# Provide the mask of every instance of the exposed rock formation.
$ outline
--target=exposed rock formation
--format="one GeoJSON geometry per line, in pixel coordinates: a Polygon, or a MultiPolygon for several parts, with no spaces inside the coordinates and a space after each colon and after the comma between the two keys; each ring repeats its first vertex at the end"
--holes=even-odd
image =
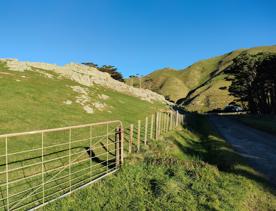
{"type": "Polygon", "coordinates": [[[84,65],[71,63],[72,64],[67,64],[63,66],[60,66],[52,64],[35,62],[21,62],[15,59],[0,59],[0,61],[4,61],[9,69],[15,71],[30,71],[30,70],[34,71],[43,72],[43,70],[48,70],[44,75],[48,77],[52,77],[49,71],[52,71],[81,84],[87,86],[93,86],[93,84],[97,84],[117,91],[137,97],[143,100],[151,102],[156,101],[163,102],[163,103],[167,102],[163,96],[149,90],[145,89],[141,89],[130,86],[126,84],[113,79],[111,77],[108,73],[101,72],[95,68],[84,65]]]}

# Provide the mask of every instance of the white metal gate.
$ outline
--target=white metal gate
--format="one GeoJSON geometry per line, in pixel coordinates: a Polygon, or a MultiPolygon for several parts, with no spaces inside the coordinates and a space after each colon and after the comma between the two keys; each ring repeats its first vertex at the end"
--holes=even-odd
{"type": "Polygon", "coordinates": [[[109,121],[98,123],[52,129],[20,133],[8,134],[0,136],[0,210],[25,210],[40,207],[52,201],[65,196],[76,190],[88,185],[111,173],[115,172],[123,161],[123,124],[119,121],[109,121]]]}

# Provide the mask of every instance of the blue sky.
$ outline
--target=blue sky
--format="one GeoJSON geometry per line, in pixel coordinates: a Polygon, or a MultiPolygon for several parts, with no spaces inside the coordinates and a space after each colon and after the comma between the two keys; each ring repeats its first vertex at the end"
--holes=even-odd
{"type": "Polygon", "coordinates": [[[199,60],[222,54],[235,49],[276,44],[276,1],[270,0],[49,0],[45,1],[33,0],[0,0],[1,5],[0,14],[0,57],[18,58],[19,60],[40,61],[63,65],[70,62],[84,62],[91,61],[100,65],[107,64],[115,65],[125,76],[138,73],[144,75],[154,70],[165,67],[181,69],[199,60]]]}

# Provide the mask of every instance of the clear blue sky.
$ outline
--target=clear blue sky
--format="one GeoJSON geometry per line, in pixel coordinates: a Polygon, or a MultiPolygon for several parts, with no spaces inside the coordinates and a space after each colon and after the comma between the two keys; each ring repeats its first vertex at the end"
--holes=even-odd
{"type": "Polygon", "coordinates": [[[276,1],[270,0],[44,0],[0,0],[1,5],[0,14],[0,57],[18,58],[19,60],[40,61],[63,65],[70,62],[82,62],[91,61],[98,64],[108,64],[115,65],[126,76],[137,73],[144,74],[163,67],[170,67],[180,69],[185,67],[196,61],[225,53],[235,49],[265,45],[271,45],[276,44],[276,1]]]}

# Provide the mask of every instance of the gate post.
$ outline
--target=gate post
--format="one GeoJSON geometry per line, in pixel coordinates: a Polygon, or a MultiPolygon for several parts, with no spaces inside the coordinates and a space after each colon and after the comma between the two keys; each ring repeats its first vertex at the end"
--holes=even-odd
{"type": "Polygon", "coordinates": [[[119,134],[119,130],[118,126],[115,130],[115,144],[116,160],[116,168],[118,168],[120,164],[120,143],[119,134]]]}
{"type": "Polygon", "coordinates": [[[117,167],[121,164],[123,164],[124,154],[124,130],[122,124],[121,126],[116,128],[115,131],[115,143],[116,159],[116,167],[117,167]]]}

